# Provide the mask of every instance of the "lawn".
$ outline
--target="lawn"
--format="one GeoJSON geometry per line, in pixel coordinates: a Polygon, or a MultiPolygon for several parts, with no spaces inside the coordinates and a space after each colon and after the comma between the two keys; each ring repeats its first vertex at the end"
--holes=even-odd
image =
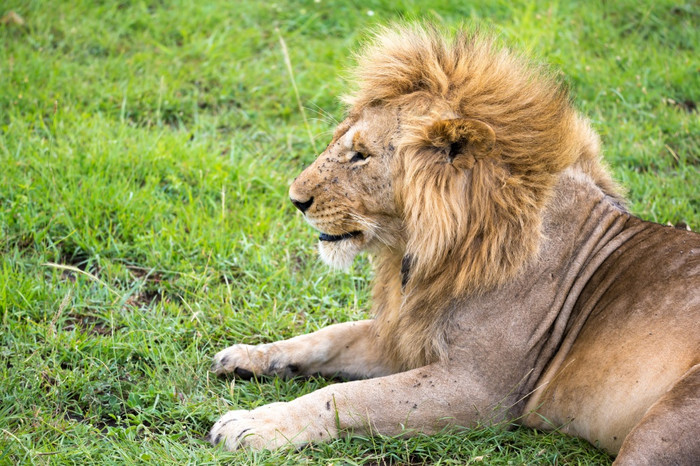
{"type": "Polygon", "coordinates": [[[372,25],[402,18],[426,19],[449,28],[480,25],[505,43],[553,66],[572,89],[576,106],[592,119],[617,178],[628,188],[632,212],[648,220],[700,228],[700,18],[696,1],[428,1],[392,0],[356,1],[68,1],[4,0],[0,9],[0,439],[0,464],[140,463],[153,464],[265,463],[409,464],[605,464],[610,458],[586,443],[557,434],[499,427],[411,439],[371,438],[343,439],[297,451],[227,453],[202,439],[221,412],[294,398],[332,382],[323,379],[242,381],[217,378],[208,372],[212,354],[233,342],[256,343],[285,338],[333,323],[367,317],[370,258],[361,256],[348,272],[330,272],[315,255],[315,235],[287,200],[288,184],[328,141],[335,121],[345,112],[337,97],[348,89],[342,76],[372,25]],[[294,73],[290,80],[283,44],[294,73]]]}

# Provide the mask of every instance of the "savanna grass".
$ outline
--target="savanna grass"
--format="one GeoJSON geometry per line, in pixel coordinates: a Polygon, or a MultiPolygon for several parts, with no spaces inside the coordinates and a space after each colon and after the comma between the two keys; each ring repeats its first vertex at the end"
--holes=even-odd
{"type": "Polygon", "coordinates": [[[414,1],[163,2],[6,0],[0,7],[0,263],[0,464],[130,463],[181,464],[234,463],[463,464],[476,461],[488,464],[601,464],[611,459],[586,443],[554,433],[488,428],[407,439],[375,438],[343,439],[297,451],[229,454],[206,444],[202,438],[219,414],[234,407],[251,408],[273,401],[291,399],[332,382],[318,379],[237,381],[212,377],[208,370],[211,355],[232,342],[258,343],[284,338],[332,323],[366,317],[369,274],[369,259],[361,257],[349,272],[331,273],[316,259],[313,234],[286,199],[287,185],[325,143],[344,110],[336,98],[346,90],[340,75],[351,63],[351,53],[373,24],[404,18],[425,19],[444,26],[477,25],[499,36],[499,40],[558,68],[574,94],[576,105],[593,120],[616,176],[628,187],[632,210],[645,219],[700,227],[700,125],[696,105],[700,97],[700,10],[695,2],[649,1],[590,2],[498,1],[480,2],[414,1]],[[280,39],[284,40],[298,92],[293,88],[280,39]],[[297,101],[303,104],[308,122],[304,122],[297,101]]]}

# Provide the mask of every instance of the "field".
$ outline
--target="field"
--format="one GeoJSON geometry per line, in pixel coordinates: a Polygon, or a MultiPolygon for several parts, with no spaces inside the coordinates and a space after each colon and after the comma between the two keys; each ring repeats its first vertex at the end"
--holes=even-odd
{"type": "Polygon", "coordinates": [[[332,382],[327,380],[219,379],[208,372],[212,354],[230,344],[266,342],[367,316],[370,263],[364,255],[346,272],[331,272],[316,258],[314,234],[286,198],[290,181],[325,145],[344,110],[337,97],[348,89],[342,77],[371,26],[403,18],[428,20],[448,28],[481,26],[507,44],[553,66],[570,86],[577,107],[592,119],[617,178],[629,189],[631,211],[645,219],[700,228],[700,5],[695,1],[479,1],[471,2],[391,0],[345,1],[79,1],[4,0],[0,9],[0,399],[0,464],[218,464],[434,464],[607,464],[612,459],[586,443],[555,433],[497,427],[411,439],[373,438],[344,439],[295,451],[227,453],[204,442],[204,435],[221,412],[294,398],[332,382]]]}

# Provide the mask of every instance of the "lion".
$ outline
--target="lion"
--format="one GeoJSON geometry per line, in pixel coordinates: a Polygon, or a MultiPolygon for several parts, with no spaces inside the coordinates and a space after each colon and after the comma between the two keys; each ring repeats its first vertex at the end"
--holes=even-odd
{"type": "Polygon", "coordinates": [[[208,439],[229,449],[268,449],[326,441],[345,435],[427,435],[451,426],[462,428],[513,421],[538,429],[555,429],[582,438],[616,456],[617,464],[696,464],[700,455],[700,234],[644,221],[628,213],[624,195],[602,159],[598,137],[587,120],[573,108],[567,90],[545,69],[501,47],[487,36],[463,31],[448,37],[434,27],[402,25],[382,28],[357,56],[356,91],[344,99],[349,109],[323,153],[295,179],[289,190],[291,201],[319,233],[319,256],[332,267],[347,267],[358,253],[368,251],[373,257],[372,319],[332,325],[310,334],[268,344],[231,346],[215,355],[212,370],[218,374],[292,376],[320,375],[347,379],[293,400],[225,413],[213,426],[208,439]]]}

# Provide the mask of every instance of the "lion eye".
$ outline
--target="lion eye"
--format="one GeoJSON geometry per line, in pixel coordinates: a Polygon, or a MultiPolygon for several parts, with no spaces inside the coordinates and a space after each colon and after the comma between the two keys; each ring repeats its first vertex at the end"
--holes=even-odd
{"type": "Polygon", "coordinates": [[[367,154],[359,152],[355,152],[355,153],[351,159],[350,160],[351,163],[359,162],[360,161],[365,160],[370,156],[367,154]]]}

